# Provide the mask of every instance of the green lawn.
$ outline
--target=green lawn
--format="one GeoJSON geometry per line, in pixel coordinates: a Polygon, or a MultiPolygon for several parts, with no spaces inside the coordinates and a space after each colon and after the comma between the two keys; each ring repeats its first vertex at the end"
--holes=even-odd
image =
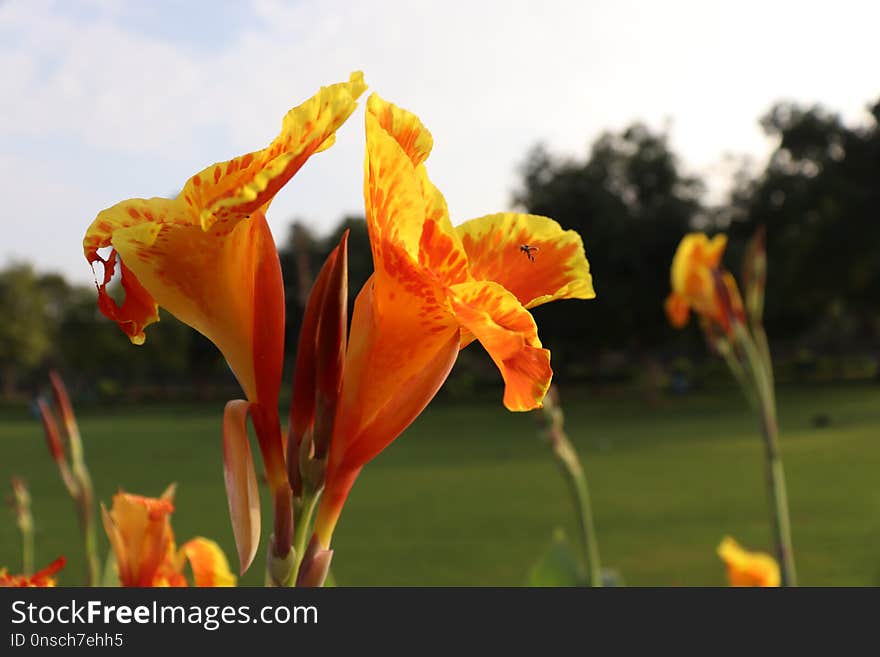
{"type": "MultiPolygon", "coordinates": [[[[366,468],[353,491],[335,536],[334,572],[340,585],[517,585],[549,540],[554,526],[565,525],[573,535],[573,517],[566,490],[546,447],[536,436],[534,418],[506,412],[498,405],[434,405],[404,436],[366,468]]],[[[713,550],[727,532],[750,548],[770,548],[760,442],[753,420],[734,388],[727,391],[670,398],[654,408],[630,398],[562,390],[567,427],[580,452],[590,479],[603,562],[619,570],[628,585],[722,585],[723,570],[713,550]]],[[[880,585],[880,386],[850,386],[780,390],[782,440],[793,518],[793,537],[800,582],[807,585],[880,585]],[[830,416],[830,427],[815,428],[811,420],[818,412],[830,416]]],[[[174,526],[179,543],[197,534],[216,538],[235,559],[222,478],[220,425],[222,404],[199,406],[94,409],[80,414],[87,455],[99,498],[107,503],[117,487],[155,496],[171,481],[179,482],[174,526]]],[[[25,477],[30,485],[37,528],[37,560],[43,564],[63,552],[71,561],[60,582],[78,583],[82,569],[75,515],[46,450],[39,425],[23,411],[7,410],[0,417],[0,481],[5,488],[13,473],[25,477]]],[[[19,568],[18,536],[10,512],[0,524],[0,563],[19,568]]],[[[262,555],[242,583],[257,584],[262,580],[262,555]]]]}

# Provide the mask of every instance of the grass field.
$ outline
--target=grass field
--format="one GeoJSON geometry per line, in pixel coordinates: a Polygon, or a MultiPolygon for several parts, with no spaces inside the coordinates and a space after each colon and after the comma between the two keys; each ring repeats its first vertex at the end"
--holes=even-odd
{"type": "MultiPolygon", "coordinates": [[[[534,417],[505,411],[498,405],[433,405],[402,438],[365,469],[342,516],[335,540],[334,574],[342,585],[518,585],[560,524],[573,536],[574,522],[567,492],[546,447],[536,436],[534,417]]],[[[670,398],[653,408],[629,398],[562,390],[567,427],[580,452],[590,480],[603,562],[619,570],[628,585],[721,585],[725,578],[714,548],[726,532],[753,548],[770,549],[760,441],[752,418],[734,388],[727,391],[670,398]]],[[[780,390],[780,417],[793,520],[793,538],[800,580],[805,585],[880,585],[880,386],[848,386],[780,390]],[[829,427],[814,428],[812,418],[821,412],[831,418],[829,427]]],[[[220,443],[221,404],[198,406],[149,406],[89,410],[80,414],[88,461],[100,500],[108,502],[119,485],[132,492],[155,495],[173,480],[179,484],[173,523],[179,543],[198,534],[217,539],[235,560],[223,484],[220,443]]],[[[71,561],[60,582],[73,585],[81,580],[82,566],[75,516],[44,445],[40,425],[23,410],[10,409],[0,414],[0,481],[5,488],[14,473],[26,478],[32,491],[39,564],[65,553],[71,561]]],[[[0,563],[17,570],[20,564],[19,541],[10,511],[0,523],[0,563]]],[[[260,584],[263,564],[261,555],[241,583],[260,584]]]]}

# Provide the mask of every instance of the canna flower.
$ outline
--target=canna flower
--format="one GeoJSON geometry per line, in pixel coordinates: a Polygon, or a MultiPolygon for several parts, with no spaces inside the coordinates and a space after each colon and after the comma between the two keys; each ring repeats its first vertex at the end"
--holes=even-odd
{"type": "Polygon", "coordinates": [[[539,340],[535,322],[528,309],[555,299],[572,298],[588,299],[595,296],[581,238],[546,217],[507,213],[485,216],[453,228],[443,196],[429,180],[424,163],[433,147],[432,137],[416,116],[373,95],[368,100],[366,119],[365,207],[375,272],[356,299],[326,471],[325,488],[316,522],[316,535],[326,549],[350,487],[361,468],[394,440],[428,404],[448,375],[460,349],[476,339],[482,343],[498,367],[505,382],[504,405],[512,411],[526,411],[540,406],[551,381],[550,355],[539,340]]]}
{"type": "Polygon", "coordinates": [[[674,256],[671,271],[672,292],[666,300],[665,309],[670,323],[677,328],[681,328],[687,324],[691,309],[709,326],[720,326],[726,335],[731,332],[731,322],[734,317],[741,321],[744,317],[743,305],[736,282],[732,275],[721,267],[721,261],[727,242],[727,237],[721,233],[710,239],[703,233],[690,233],[682,239],[674,256]]]}
{"type": "Polygon", "coordinates": [[[781,579],[779,565],[770,555],[762,552],[750,552],[744,549],[732,538],[728,536],[723,539],[717,549],[718,555],[726,565],[730,586],[737,587],[779,587],[781,579]]]}
{"type": "Polygon", "coordinates": [[[174,587],[187,586],[184,568],[188,560],[193,573],[195,586],[235,586],[236,578],[230,571],[225,555],[215,542],[201,537],[190,540],[177,550],[169,516],[173,511],[174,486],[170,486],[159,499],[121,492],[114,495],[112,508],[109,512],[102,506],[103,522],[114,554],[120,585],[128,587],[174,587]]]}
{"type": "Polygon", "coordinates": [[[247,403],[227,406],[224,428],[224,455],[244,458],[244,462],[225,462],[230,507],[243,569],[252,561],[259,536],[259,511],[252,508],[258,501],[246,488],[252,465],[243,445],[227,444],[247,434],[239,429],[249,414],[256,431],[276,509],[276,544],[282,557],[289,548],[289,492],[284,464],[284,448],[277,408],[283,362],[284,294],[279,258],[265,215],[274,196],[313,154],[331,147],[336,131],[356,108],[356,100],[366,87],[359,71],[347,82],[328,86],[284,116],[280,134],[265,148],[210,166],[190,178],[176,198],[129,199],[99,213],[87,231],[82,245],[88,263],[103,265],[103,276],[97,280],[99,310],[118,324],[135,345],[145,342],[145,327],[159,320],[159,305],[209,338],[220,349],[244,391],[247,403]],[[120,306],[105,289],[118,265],[125,298],[120,306]],[[111,250],[105,258],[98,251],[108,246],[111,250]]]}
{"type": "Polygon", "coordinates": [[[42,570],[32,575],[9,575],[6,569],[0,567],[0,587],[11,587],[15,588],[36,587],[55,587],[57,583],[54,575],[64,567],[66,563],[65,557],[61,556],[47,566],[42,570]]]}

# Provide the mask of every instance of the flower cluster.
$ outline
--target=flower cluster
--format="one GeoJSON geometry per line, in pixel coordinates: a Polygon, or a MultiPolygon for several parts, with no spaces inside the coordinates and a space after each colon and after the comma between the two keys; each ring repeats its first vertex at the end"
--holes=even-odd
{"type": "Polygon", "coordinates": [[[360,72],[348,81],[326,87],[285,116],[280,134],[267,148],[210,166],[188,180],[177,199],[130,199],[99,213],[85,234],[84,254],[96,271],[100,309],[138,345],[146,339],[145,327],[158,320],[159,305],[212,340],[225,357],[247,397],[227,403],[223,424],[225,478],[231,518],[242,570],[253,561],[260,538],[259,492],[247,435],[247,417],[254,425],[275,509],[268,570],[274,584],[303,583],[298,574],[325,571],[332,534],[350,489],[361,468],[401,434],[432,399],[448,375],[460,349],[477,339],[487,349],[505,381],[504,405],[513,412],[539,408],[551,382],[550,352],[542,346],[530,308],[557,299],[594,297],[592,281],[580,236],[545,217],[508,213],[492,214],[453,227],[442,195],[428,177],[425,165],[434,139],[415,115],[372,94],[366,112],[365,206],[375,272],[357,296],[349,329],[347,311],[347,245],[345,237],[328,259],[313,288],[302,323],[287,435],[283,435],[277,410],[284,350],[284,293],[278,256],[264,215],[274,196],[312,155],[328,148],[365,88],[360,72]],[[106,288],[118,267],[126,297],[120,305],[110,297],[106,288]]]}

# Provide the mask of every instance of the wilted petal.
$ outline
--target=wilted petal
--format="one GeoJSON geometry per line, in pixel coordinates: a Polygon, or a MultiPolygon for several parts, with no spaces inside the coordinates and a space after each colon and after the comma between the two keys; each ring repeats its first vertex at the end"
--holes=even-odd
{"type": "Polygon", "coordinates": [[[241,573],[245,572],[254,559],[259,544],[260,532],[260,516],[259,495],[247,431],[247,417],[250,404],[243,400],[235,400],[227,403],[224,413],[223,426],[223,449],[225,484],[234,536],[240,561],[241,573]]]}

